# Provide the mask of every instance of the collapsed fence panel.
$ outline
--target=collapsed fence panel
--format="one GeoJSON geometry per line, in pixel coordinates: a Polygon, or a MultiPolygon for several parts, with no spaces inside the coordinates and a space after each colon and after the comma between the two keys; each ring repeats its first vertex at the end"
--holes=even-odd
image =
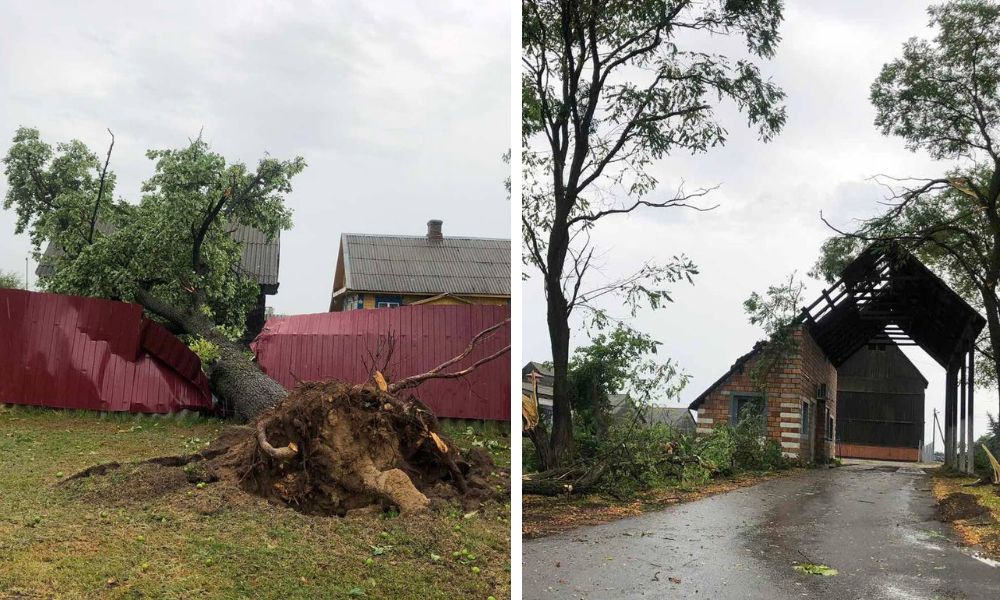
{"type": "Polygon", "coordinates": [[[142,308],[138,305],[92,298],[4,289],[0,289],[0,403],[119,412],[166,413],[187,409],[200,410],[213,408],[207,379],[201,371],[197,356],[163,327],[143,317],[142,308]]]}
{"type": "MultiPolygon", "coordinates": [[[[346,311],[271,318],[251,346],[262,369],[288,389],[293,389],[298,382],[336,379],[351,383],[361,383],[369,379],[374,369],[382,370],[390,381],[426,372],[463,352],[476,334],[510,317],[510,306],[462,305],[419,305],[379,309],[346,311]]],[[[440,417],[509,421],[511,396],[510,357],[508,353],[459,378],[427,381],[418,386],[413,392],[440,417]]],[[[448,368],[448,372],[460,371],[510,344],[510,328],[507,324],[483,339],[469,356],[448,368]]]]}

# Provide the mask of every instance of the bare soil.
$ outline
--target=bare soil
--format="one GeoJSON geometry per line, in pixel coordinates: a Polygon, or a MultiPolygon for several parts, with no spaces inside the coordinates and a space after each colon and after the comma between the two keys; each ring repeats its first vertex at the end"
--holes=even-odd
{"type": "Polygon", "coordinates": [[[936,508],[936,519],[943,522],[952,522],[958,520],[967,520],[989,515],[989,510],[978,502],[975,496],[962,492],[955,492],[941,499],[936,508]]]}

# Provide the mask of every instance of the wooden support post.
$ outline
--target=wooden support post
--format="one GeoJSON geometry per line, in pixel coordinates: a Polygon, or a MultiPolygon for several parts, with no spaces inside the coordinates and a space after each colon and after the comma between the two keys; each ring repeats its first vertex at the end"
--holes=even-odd
{"type": "Polygon", "coordinates": [[[968,458],[967,472],[974,475],[975,469],[975,455],[976,453],[974,431],[974,414],[973,410],[974,404],[974,395],[975,381],[974,376],[975,350],[973,346],[968,353],[968,404],[967,409],[969,417],[968,422],[968,433],[967,438],[969,441],[970,451],[968,458]]]}
{"type": "Polygon", "coordinates": [[[958,424],[957,467],[958,471],[965,471],[967,462],[966,458],[968,451],[968,445],[966,441],[966,366],[965,355],[963,352],[959,369],[960,376],[959,379],[959,400],[958,404],[959,414],[958,424]]]}
{"type": "Polygon", "coordinates": [[[945,406],[945,465],[950,468],[956,467],[957,463],[955,452],[955,432],[956,396],[955,392],[956,376],[954,365],[949,364],[946,375],[945,406]]]}

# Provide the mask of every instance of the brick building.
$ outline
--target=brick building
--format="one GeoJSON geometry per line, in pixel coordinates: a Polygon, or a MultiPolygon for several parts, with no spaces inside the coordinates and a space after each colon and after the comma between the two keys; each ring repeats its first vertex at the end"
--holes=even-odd
{"type": "MultiPolygon", "coordinates": [[[[974,360],[975,340],[987,321],[907,250],[894,244],[869,247],[844,268],[839,278],[793,320],[796,345],[770,369],[764,381],[756,387],[751,381],[751,373],[765,346],[762,341],[735,362],[729,370],[691,403],[690,408],[698,411],[697,432],[707,433],[724,423],[736,423],[752,408],[766,415],[768,437],[780,441],[784,454],[808,462],[821,462],[837,455],[838,370],[866,346],[919,346],[946,371],[944,407],[945,462],[950,467],[971,472],[973,456],[966,441],[975,439],[972,423],[975,385],[974,360]]],[[[865,432],[866,446],[894,446],[902,435],[886,420],[865,432]]],[[[866,389],[883,390],[885,373],[866,382],[866,389]]],[[[846,388],[853,389],[847,380],[853,372],[848,364],[844,371],[846,388]]],[[[851,408],[845,403],[840,412],[851,408]]]]}
{"type": "Polygon", "coordinates": [[[694,400],[688,408],[698,411],[697,433],[708,433],[715,427],[726,423],[735,424],[752,410],[765,415],[768,436],[780,442],[784,456],[809,462],[824,462],[835,455],[835,435],[837,370],[803,325],[793,331],[794,348],[771,367],[761,385],[755,386],[750,377],[756,362],[761,359],[764,343],[760,342],[748,353],[740,357],[725,374],[694,400]]]}

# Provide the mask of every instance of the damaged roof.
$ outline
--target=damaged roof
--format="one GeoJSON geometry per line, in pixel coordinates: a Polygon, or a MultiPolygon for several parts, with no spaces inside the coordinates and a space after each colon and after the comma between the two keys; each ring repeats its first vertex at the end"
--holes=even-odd
{"type": "MultiPolygon", "coordinates": [[[[869,343],[919,346],[945,368],[970,349],[986,322],[978,312],[911,253],[898,244],[868,247],[843,270],[839,279],[821,293],[817,300],[803,309],[793,323],[804,326],[833,366],[838,368],[861,348],[869,343]]],[[[761,340],[751,351],[737,359],[730,369],[692,402],[688,407],[696,410],[710,394],[744,366],[767,342],[761,340]]]]}

